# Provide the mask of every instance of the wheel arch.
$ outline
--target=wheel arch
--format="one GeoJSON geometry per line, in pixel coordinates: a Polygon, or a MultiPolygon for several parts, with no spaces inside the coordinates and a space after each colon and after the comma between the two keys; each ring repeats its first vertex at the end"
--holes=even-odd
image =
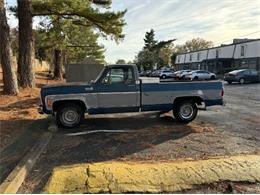
{"type": "Polygon", "coordinates": [[[186,100],[190,100],[195,103],[199,105],[203,104],[201,103],[204,102],[203,98],[199,96],[181,96],[183,97],[178,97],[174,99],[173,104],[173,106],[177,105],[178,103],[186,100]]]}
{"type": "Polygon", "coordinates": [[[82,108],[83,112],[86,112],[87,111],[87,107],[84,101],[77,99],[78,100],[74,99],[66,99],[64,100],[57,100],[53,102],[52,107],[53,112],[56,112],[60,106],[61,106],[72,103],[73,104],[75,104],[81,107],[79,108],[82,108]]]}

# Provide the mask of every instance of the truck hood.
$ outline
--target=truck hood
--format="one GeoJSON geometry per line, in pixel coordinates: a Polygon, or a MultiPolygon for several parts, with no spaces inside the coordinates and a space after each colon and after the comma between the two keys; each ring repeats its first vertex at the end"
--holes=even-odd
{"type": "Polygon", "coordinates": [[[42,89],[52,88],[61,87],[74,86],[89,85],[89,83],[83,82],[71,82],[69,83],[64,83],[52,84],[43,86],[42,89]]]}
{"type": "Polygon", "coordinates": [[[86,93],[91,92],[93,89],[92,84],[91,84],[84,82],[74,82],[70,83],[65,83],[49,85],[43,86],[41,89],[41,96],[43,97],[47,95],[52,95],[69,94],[86,93]]]}

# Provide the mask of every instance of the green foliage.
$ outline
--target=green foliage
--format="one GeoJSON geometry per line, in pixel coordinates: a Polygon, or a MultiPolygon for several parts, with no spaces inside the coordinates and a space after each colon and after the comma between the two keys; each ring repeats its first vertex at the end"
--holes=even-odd
{"type": "Polygon", "coordinates": [[[156,45],[157,41],[155,39],[155,33],[153,29],[152,29],[148,32],[146,32],[144,40],[144,49],[152,50],[152,48],[156,45]]]}
{"type": "MultiPolygon", "coordinates": [[[[32,0],[33,16],[40,16],[42,20],[40,28],[35,31],[36,51],[36,56],[41,59],[47,59],[53,62],[53,56],[52,52],[56,49],[63,50],[67,63],[79,61],[86,57],[89,57],[99,61],[104,61],[104,47],[97,44],[99,36],[106,38],[109,38],[118,42],[119,41],[124,38],[123,32],[123,28],[125,24],[124,17],[126,10],[117,12],[110,10],[111,0],[32,0]]],[[[11,7],[10,9],[15,12],[17,11],[17,7],[11,7]]]]}
{"type": "Polygon", "coordinates": [[[154,52],[147,50],[143,50],[139,52],[136,58],[137,64],[139,70],[150,70],[154,69],[155,65],[157,64],[156,62],[158,61],[158,57],[155,52],[154,52]]]}
{"type": "Polygon", "coordinates": [[[52,16],[49,22],[45,23],[41,23],[41,28],[37,32],[36,37],[36,41],[37,53],[40,58],[46,56],[47,52],[47,59],[51,61],[52,59],[52,51],[57,48],[63,50],[66,55],[66,63],[73,63],[81,61],[85,58],[89,57],[98,61],[103,62],[104,60],[104,47],[97,44],[99,35],[93,31],[90,27],[85,27],[77,25],[72,24],[71,21],[63,19],[58,19],[57,16],[52,16]]]}
{"type": "Polygon", "coordinates": [[[136,63],[140,71],[141,70],[151,70],[155,68],[160,68],[164,66],[169,66],[171,62],[171,57],[173,50],[173,42],[177,39],[172,39],[165,41],[159,41],[155,40],[155,33],[153,29],[152,29],[148,32],[146,32],[144,40],[145,44],[143,50],[139,52],[137,56],[136,57],[136,63]]]}
{"type": "Polygon", "coordinates": [[[126,61],[123,59],[118,59],[116,62],[116,64],[126,64],[126,61]]]}
{"type": "Polygon", "coordinates": [[[109,10],[110,5],[112,1],[106,0],[47,0],[33,0],[33,16],[58,16],[59,19],[71,20],[74,24],[97,29],[102,36],[106,37],[108,36],[117,41],[123,38],[125,36],[122,34],[123,26],[126,24],[123,18],[127,10],[123,11],[114,12],[109,10]]]}
{"type": "Polygon", "coordinates": [[[201,38],[196,38],[185,42],[185,44],[181,45],[177,45],[176,48],[176,52],[181,53],[193,51],[204,49],[206,49],[212,47],[213,47],[213,43],[212,41],[208,41],[201,38]]]}

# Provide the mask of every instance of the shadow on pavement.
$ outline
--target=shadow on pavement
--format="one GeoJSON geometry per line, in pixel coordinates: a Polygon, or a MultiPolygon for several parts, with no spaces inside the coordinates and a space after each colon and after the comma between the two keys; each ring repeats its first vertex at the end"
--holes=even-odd
{"type": "Polygon", "coordinates": [[[34,170],[27,179],[26,185],[22,187],[19,193],[31,192],[36,193],[41,192],[47,181],[53,169],[58,166],[78,164],[78,163],[99,162],[113,160],[138,160],[135,155],[140,152],[147,156],[144,158],[153,160],[153,153],[144,151],[146,150],[168,141],[172,142],[193,133],[195,131],[188,125],[183,125],[179,124],[170,116],[157,117],[154,113],[151,114],[145,114],[120,118],[108,118],[103,116],[86,119],[81,127],[77,129],[71,130],[64,129],[55,134],[52,139],[47,148],[47,152],[43,154],[40,160],[36,165],[34,170]],[[80,132],[94,130],[105,130],[112,130],[115,132],[99,132],[91,134],[76,136],[66,136],[67,133],[80,132]],[[117,133],[116,131],[127,130],[129,131],[122,133],[117,133]]]}
{"type": "MultiPolygon", "coordinates": [[[[24,132],[14,140],[11,144],[6,146],[5,148],[1,148],[0,157],[0,183],[4,182],[3,181],[24,156],[28,153],[31,148],[35,143],[47,127],[46,119],[42,119],[40,120],[29,120],[11,121],[14,123],[24,124],[28,124],[28,126],[24,132]]],[[[23,128],[22,126],[19,128],[23,128]]]]}

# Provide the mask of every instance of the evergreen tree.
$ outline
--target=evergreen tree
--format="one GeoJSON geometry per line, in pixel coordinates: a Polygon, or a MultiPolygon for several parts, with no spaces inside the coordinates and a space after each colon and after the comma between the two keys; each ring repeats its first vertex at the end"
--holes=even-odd
{"type": "Polygon", "coordinates": [[[155,33],[153,29],[151,29],[148,33],[147,31],[145,35],[144,42],[145,42],[144,49],[147,49],[151,51],[154,46],[156,45],[157,41],[155,39],[155,33]]]}
{"type": "Polygon", "coordinates": [[[0,56],[3,74],[3,85],[4,83],[3,89],[4,93],[10,95],[16,95],[18,92],[18,88],[17,81],[14,69],[12,65],[11,54],[10,30],[10,29],[7,23],[6,12],[4,4],[4,0],[0,0],[0,50],[0,56]]]}
{"type": "Polygon", "coordinates": [[[85,58],[88,57],[100,62],[104,62],[104,51],[103,46],[99,46],[97,42],[99,35],[93,32],[93,30],[89,27],[84,27],[74,24],[68,20],[61,20],[57,22],[55,15],[52,19],[51,23],[41,23],[41,29],[37,30],[36,37],[36,47],[39,54],[43,51],[49,61],[52,61],[52,57],[54,57],[54,75],[55,79],[62,79],[62,65],[65,63],[73,63],[81,61],[85,58]],[[54,52],[54,56],[52,55],[54,52]]]}
{"type": "Polygon", "coordinates": [[[116,62],[116,64],[126,64],[126,61],[123,59],[118,59],[116,62]]]}
{"type": "Polygon", "coordinates": [[[31,0],[17,0],[18,7],[19,33],[19,46],[18,67],[18,76],[19,86],[24,88],[27,87],[34,87],[35,85],[33,67],[34,48],[33,41],[32,20],[32,4],[31,0]]]}
{"type": "MultiPolygon", "coordinates": [[[[111,0],[32,0],[32,6],[34,10],[26,12],[28,16],[44,16],[51,20],[50,21],[58,24],[64,21],[68,21],[72,23],[83,27],[95,29],[100,36],[107,38],[109,37],[114,40],[118,41],[125,37],[122,33],[122,29],[125,24],[125,22],[123,18],[127,10],[114,12],[110,10],[111,0]]],[[[56,66],[56,70],[60,71],[61,69],[62,57],[64,53],[60,48],[55,48],[55,58],[60,58],[54,60],[56,66]]],[[[21,36],[21,39],[27,40],[30,34],[26,38],[26,35],[21,36]]],[[[59,30],[60,36],[58,37],[62,37],[63,32],[59,30]]],[[[29,59],[27,52],[25,59],[29,59]]],[[[60,77],[61,74],[57,72],[57,76],[60,77]]],[[[27,0],[25,1],[30,2],[31,0],[27,0]]],[[[95,50],[96,54],[99,53],[95,50]]],[[[17,0],[19,1],[23,1],[25,0],[17,0]]],[[[16,10],[14,7],[12,10],[16,10]]],[[[49,24],[53,26],[53,23],[49,24]]],[[[56,24],[54,26],[58,27],[56,24]]]]}
{"type": "Polygon", "coordinates": [[[171,52],[172,50],[173,45],[172,43],[177,39],[172,39],[165,41],[159,41],[155,40],[155,33],[153,29],[152,29],[148,32],[146,32],[144,40],[145,44],[143,50],[139,52],[136,58],[137,63],[139,70],[146,70],[150,69],[159,68],[163,66],[169,65],[171,61],[170,58],[172,54],[171,52]]]}

